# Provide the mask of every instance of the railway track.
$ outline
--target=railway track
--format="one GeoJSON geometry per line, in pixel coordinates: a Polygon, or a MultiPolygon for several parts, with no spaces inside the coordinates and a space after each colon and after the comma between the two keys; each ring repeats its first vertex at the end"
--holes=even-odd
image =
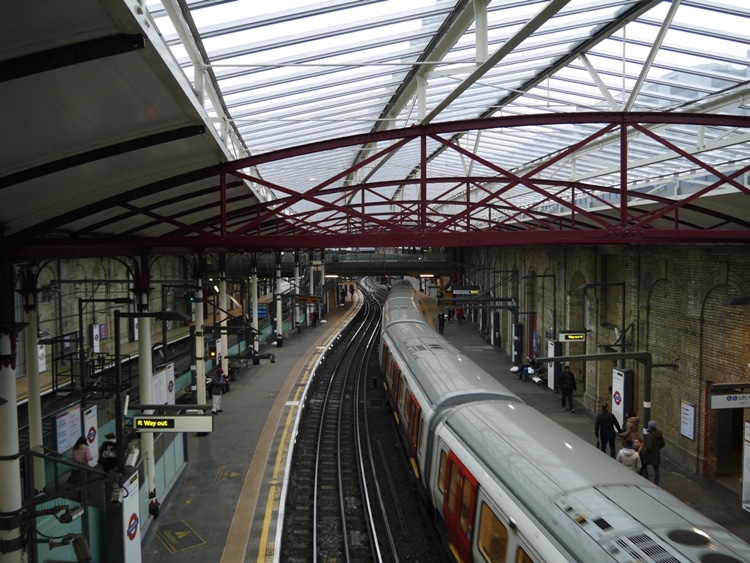
{"type": "Polygon", "coordinates": [[[416,518],[412,512],[420,503],[403,456],[381,385],[376,350],[379,333],[381,296],[367,297],[366,304],[347,330],[327,352],[310,385],[295,444],[285,510],[280,561],[292,563],[313,561],[364,561],[395,562],[409,559],[414,552],[421,555],[410,560],[442,561],[442,550],[423,512],[416,518]]]}

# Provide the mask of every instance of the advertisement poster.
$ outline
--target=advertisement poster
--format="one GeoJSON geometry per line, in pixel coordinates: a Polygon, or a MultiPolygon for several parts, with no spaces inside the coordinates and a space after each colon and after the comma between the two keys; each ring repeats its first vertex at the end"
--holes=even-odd
{"type": "Polygon", "coordinates": [[[166,369],[162,369],[152,374],[152,394],[153,404],[158,405],[166,404],[168,402],[167,383],[167,378],[166,369]]]}
{"type": "Polygon", "coordinates": [[[695,417],[696,405],[694,403],[683,400],[681,402],[681,422],[680,429],[681,435],[692,440],[695,440],[695,417]]]}
{"type": "Polygon", "coordinates": [[[100,332],[98,324],[91,324],[91,345],[93,353],[100,353],[100,332]]]}
{"type": "Polygon", "coordinates": [[[97,413],[97,408],[96,405],[88,408],[84,411],[84,422],[85,434],[90,450],[93,455],[93,459],[89,461],[89,465],[93,467],[97,464],[99,453],[99,449],[97,413]]]}
{"type": "Polygon", "coordinates": [[[71,449],[77,440],[81,435],[81,429],[80,406],[76,405],[64,411],[57,414],[55,419],[56,429],[56,443],[58,452],[64,452],[71,449]]]}
{"type": "Polygon", "coordinates": [[[166,366],[167,401],[168,404],[175,404],[175,372],[174,363],[171,363],[166,366]]]}
{"type": "Polygon", "coordinates": [[[43,372],[47,370],[46,361],[46,350],[45,345],[38,345],[38,369],[39,373],[43,372]]]}
{"type": "Polygon", "coordinates": [[[124,561],[127,563],[141,563],[141,540],[140,533],[141,525],[139,513],[139,493],[138,472],[134,472],[132,476],[121,485],[123,489],[122,511],[123,517],[123,528],[124,548],[125,556],[124,561]]]}

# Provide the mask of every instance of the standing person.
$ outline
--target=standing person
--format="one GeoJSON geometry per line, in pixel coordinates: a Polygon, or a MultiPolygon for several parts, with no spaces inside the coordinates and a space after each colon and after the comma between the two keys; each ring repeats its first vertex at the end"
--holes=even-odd
{"type": "Polygon", "coordinates": [[[315,328],[316,327],[317,319],[317,312],[313,311],[310,314],[311,328],[315,328]]]}
{"type": "Polygon", "coordinates": [[[622,448],[618,453],[616,458],[618,462],[637,473],[641,473],[642,463],[638,452],[633,447],[633,442],[629,440],[625,440],[622,448]]]}
{"type": "Polygon", "coordinates": [[[217,414],[219,412],[224,412],[221,408],[222,398],[224,386],[223,372],[219,374],[218,370],[215,371],[211,381],[212,405],[212,410],[213,414],[217,414]]]}
{"type": "Polygon", "coordinates": [[[652,420],[648,422],[648,431],[644,441],[643,448],[645,451],[645,464],[643,468],[643,476],[649,480],[649,474],[648,467],[652,466],[654,470],[654,484],[658,485],[660,480],[660,473],[659,468],[661,459],[660,456],[660,450],[665,447],[665,443],[662,432],[658,430],[655,421],[652,420]]]}
{"type": "Polygon", "coordinates": [[[445,326],[445,316],[442,312],[438,314],[438,318],[439,334],[443,334],[445,326]]]}
{"type": "Polygon", "coordinates": [[[633,411],[631,410],[626,412],[625,420],[623,426],[623,428],[619,435],[621,436],[624,442],[628,440],[632,441],[635,445],[636,440],[640,440],[642,433],[640,425],[640,417],[633,411]]]}
{"type": "Polygon", "coordinates": [[[114,433],[110,432],[105,435],[105,440],[100,446],[98,462],[104,472],[108,472],[114,470],[117,466],[116,437],[114,433]]]}
{"type": "MultiPolygon", "coordinates": [[[[609,443],[611,457],[615,459],[615,437],[621,430],[620,426],[615,415],[609,412],[607,403],[603,403],[601,407],[601,412],[596,416],[595,423],[595,433],[602,452],[606,452],[606,447],[609,443]]],[[[632,440],[630,443],[632,449],[632,440]]]]}
{"type": "Polygon", "coordinates": [[[641,440],[635,439],[633,442],[633,449],[638,453],[641,463],[641,469],[639,470],[639,474],[643,475],[643,471],[645,468],[645,452],[641,440]]]}
{"type": "Polygon", "coordinates": [[[562,408],[565,408],[567,403],[569,412],[575,413],[575,409],[573,406],[573,394],[576,389],[576,382],[575,377],[572,373],[569,366],[565,366],[564,370],[560,376],[559,382],[559,386],[561,397],[562,408]]]}
{"type": "MultiPolygon", "coordinates": [[[[87,465],[93,458],[93,454],[90,449],[86,437],[82,436],[75,443],[71,452],[71,460],[82,465],[87,465]]],[[[81,470],[77,468],[72,469],[72,470],[68,480],[69,483],[77,483],[81,481],[81,470]]]]}
{"type": "Polygon", "coordinates": [[[221,377],[223,384],[222,393],[226,393],[230,392],[230,380],[224,371],[220,364],[216,369],[216,373],[221,377]]]}

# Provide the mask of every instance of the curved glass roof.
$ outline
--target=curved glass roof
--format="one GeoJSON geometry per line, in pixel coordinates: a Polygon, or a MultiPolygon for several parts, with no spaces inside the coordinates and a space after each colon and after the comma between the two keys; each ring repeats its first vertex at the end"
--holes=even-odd
{"type": "MultiPolygon", "coordinates": [[[[145,3],[174,57],[201,96],[219,132],[232,141],[237,158],[335,138],[421,124],[488,117],[590,112],[693,112],[747,116],[749,94],[750,11],[745,0],[625,1],[589,0],[341,0],[322,2],[287,0],[278,4],[249,0],[164,0],[145,3]]],[[[594,133],[599,128],[585,123],[533,124],[455,134],[452,140],[481,159],[470,160],[432,140],[427,143],[430,176],[492,176],[497,170],[481,165],[483,160],[520,175],[594,133]]],[[[352,170],[333,183],[341,186],[409,178],[418,173],[420,146],[412,142],[379,163],[351,169],[374,151],[375,145],[351,146],[260,165],[254,173],[270,184],[304,191],[331,177],[335,171],[352,170]]],[[[702,186],[711,181],[705,169],[644,133],[629,132],[628,181],[632,189],[661,192],[675,198],[675,178],[702,186]]],[[[750,154],[746,130],[732,127],[662,124],[650,128],[661,138],[726,174],[745,164],[750,154]]],[[[605,188],[619,186],[621,154],[618,134],[612,134],[561,158],[542,173],[551,181],[584,183],[605,188]]],[[[442,200],[430,210],[439,215],[454,212],[446,199],[481,197],[481,185],[445,197],[444,188],[431,184],[429,198],[442,200]]],[[[521,184],[504,195],[521,208],[534,205],[541,196],[521,184]]],[[[387,199],[414,200],[407,186],[394,187],[387,199]]],[[[300,202],[293,207],[298,212],[310,203],[300,202]]]]}

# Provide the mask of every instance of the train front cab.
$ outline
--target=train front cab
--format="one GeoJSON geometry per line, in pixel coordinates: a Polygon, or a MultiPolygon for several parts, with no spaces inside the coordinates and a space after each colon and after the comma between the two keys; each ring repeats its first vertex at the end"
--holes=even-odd
{"type": "Polygon", "coordinates": [[[478,562],[501,563],[535,563],[527,548],[520,544],[520,538],[513,532],[514,528],[508,524],[506,519],[497,515],[501,512],[492,507],[484,489],[480,485],[475,477],[456,455],[441,443],[438,479],[438,486],[442,499],[442,506],[436,508],[453,557],[460,563],[478,562]]]}

